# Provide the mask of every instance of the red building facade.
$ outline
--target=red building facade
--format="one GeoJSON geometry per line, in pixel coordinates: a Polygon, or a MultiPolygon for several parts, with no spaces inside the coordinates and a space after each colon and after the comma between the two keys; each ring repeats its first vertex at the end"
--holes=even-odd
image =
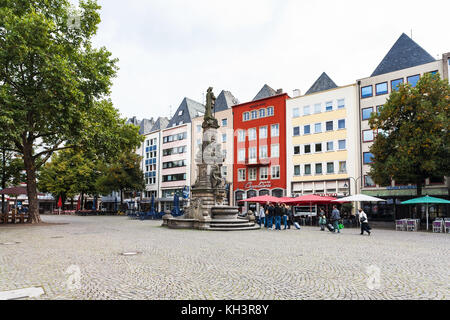
{"type": "MultiPolygon", "coordinates": [[[[237,205],[245,206],[238,201],[261,195],[270,195],[283,198],[286,194],[286,101],[290,96],[283,93],[262,99],[233,106],[234,132],[234,160],[233,173],[234,185],[233,196],[237,205]]],[[[247,208],[255,211],[256,205],[251,205],[247,208]]]]}

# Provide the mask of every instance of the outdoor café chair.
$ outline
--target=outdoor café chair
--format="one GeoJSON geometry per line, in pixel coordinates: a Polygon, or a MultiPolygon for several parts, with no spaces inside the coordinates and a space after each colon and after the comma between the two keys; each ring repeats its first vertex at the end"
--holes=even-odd
{"type": "Polygon", "coordinates": [[[450,220],[446,220],[448,219],[444,220],[444,223],[445,233],[450,233],[450,220]]]}
{"type": "Polygon", "coordinates": [[[397,220],[395,221],[396,225],[396,232],[397,230],[404,231],[405,229],[405,220],[403,219],[401,220],[397,220]]]}
{"type": "Polygon", "coordinates": [[[407,222],[407,231],[416,231],[416,221],[412,219],[408,219],[407,222]]]}
{"type": "Polygon", "coordinates": [[[443,224],[443,220],[435,220],[433,223],[433,232],[438,233],[442,232],[443,224]]]}

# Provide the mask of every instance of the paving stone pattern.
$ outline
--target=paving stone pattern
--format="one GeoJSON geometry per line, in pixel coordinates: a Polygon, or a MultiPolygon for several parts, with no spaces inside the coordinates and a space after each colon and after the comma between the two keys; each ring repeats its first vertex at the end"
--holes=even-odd
{"type": "Polygon", "coordinates": [[[305,227],[301,230],[217,232],[186,230],[172,230],[160,227],[160,221],[137,221],[122,217],[43,216],[43,221],[67,225],[0,227],[0,243],[16,241],[21,243],[13,245],[0,245],[0,291],[12,290],[35,286],[44,287],[45,294],[36,299],[81,299],[85,300],[124,299],[258,299],[291,300],[314,299],[364,300],[371,299],[450,299],[450,235],[425,233],[401,232],[386,230],[374,230],[371,236],[360,236],[358,229],[345,229],[341,235],[322,231],[315,227],[305,227]],[[140,253],[133,256],[120,255],[131,250],[140,253]],[[379,270],[379,282],[376,274],[372,270],[379,270]]]}

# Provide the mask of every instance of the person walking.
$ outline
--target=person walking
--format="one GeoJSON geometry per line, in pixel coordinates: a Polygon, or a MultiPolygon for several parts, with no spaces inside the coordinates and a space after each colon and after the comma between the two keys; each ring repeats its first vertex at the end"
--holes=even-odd
{"type": "Polygon", "coordinates": [[[259,215],[259,222],[260,228],[264,226],[265,226],[265,209],[263,205],[260,206],[259,215]]]}
{"type": "Polygon", "coordinates": [[[333,208],[331,216],[331,221],[333,224],[334,228],[334,232],[340,233],[339,224],[339,220],[341,219],[339,210],[338,210],[336,205],[334,205],[333,208]]]}
{"type": "Polygon", "coordinates": [[[326,215],[323,208],[321,208],[319,214],[319,225],[321,229],[321,231],[325,231],[325,227],[327,222],[326,219],[326,215]]]}
{"type": "Polygon", "coordinates": [[[287,206],[287,228],[290,229],[290,226],[293,225],[293,207],[291,206],[287,206]]]}
{"type": "Polygon", "coordinates": [[[267,226],[268,230],[271,230],[273,226],[273,222],[274,214],[275,209],[272,203],[268,206],[267,215],[267,226]]]}
{"type": "Polygon", "coordinates": [[[281,230],[281,218],[283,214],[283,211],[279,204],[277,203],[275,207],[275,229],[277,230],[281,230]]]}
{"type": "Polygon", "coordinates": [[[361,233],[359,234],[363,235],[364,233],[364,231],[366,231],[370,237],[371,232],[370,231],[370,227],[368,223],[368,218],[366,213],[360,208],[358,211],[359,211],[359,215],[361,226],[361,233]]]}
{"type": "Polygon", "coordinates": [[[287,223],[288,217],[288,209],[285,204],[282,204],[282,216],[284,228],[285,231],[287,229],[288,221],[287,223]]]}

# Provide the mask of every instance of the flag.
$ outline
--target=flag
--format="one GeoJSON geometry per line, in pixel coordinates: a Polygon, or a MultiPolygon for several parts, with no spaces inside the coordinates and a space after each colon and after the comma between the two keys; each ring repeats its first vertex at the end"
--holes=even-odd
{"type": "Polygon", "coordinates": [[[62,208],[62,199],[60,195],[59,197],[58,204],[58,208],[62,208]]]}

